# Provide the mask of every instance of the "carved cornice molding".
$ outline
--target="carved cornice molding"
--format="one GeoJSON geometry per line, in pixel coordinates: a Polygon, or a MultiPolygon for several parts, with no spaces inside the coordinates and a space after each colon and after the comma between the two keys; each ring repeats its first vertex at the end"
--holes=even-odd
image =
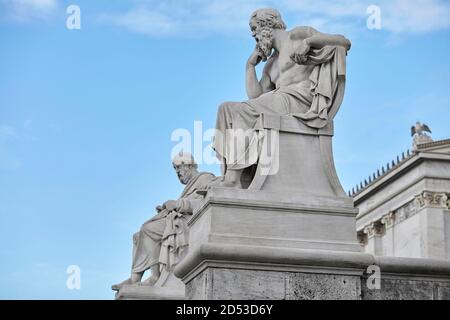
{"type": "Polygon", "coordinates": [[[391,228],[394,225],[396,218],[395,212],[389,212],[389,213],[381,218],[381,222],[385,227],[387,229],[391,228]]]}
{"type": "Polygon", "coordinates": [[[426,207],[435,208],[440,208],[450,210],[450,194],[443,192],[437,192],[423,191],[423,192],[415,196],[414,199],[395,210],[390,212],[379,219],[372,222],[365,226],[357,232],[358,240],[362,245],[366,245],[369,238],[376,236],[383,236],[387,230],[391,228],[395,225],[415,215],[421,209],[426,207]]]}
{"type": "Polygon", "coordinates": [[[425,207],[440,208],[448,209],[449,207],[449,198],[445,192],[436,192],[424,191],[420,194],[415,196],[414,202],[417,207],[417,209],[421,209],[425,207]]]}
{"type": "Polygon", "coordinates": [[[372,238],[372,237],[376,236],[380,237],[384,235],[387,229],[391,228],[394,224],[396,220],[394,212],[389,212],[388,214],[383,216],[382,218],[372,222],[357,232],[357,238],[360,244],[364,246],[367,245],[368,239],[372,238]]]}
{"type": "Polygon", "coordinates": [[[397,224],[409,218],[414,215],[418,212],[418,207],[416,204],[415,200],[412,200],[401,207],[394,211],[396,218],[395,224],[397,224]]]}
{"type": "Polygon", "coordinates": [[[370,238],[374,236],[382,236],[384,232],[384,227],[380,220],[377,220],[364,227],[363,232],[370,238]]]}
{"type": "Polygon", "coordinates": [[[367,234],[365,234],[363,230],[361,230],[357,232],[357,239],[359,243],[363,246],[367,245],[368,238],[367,234]]]}

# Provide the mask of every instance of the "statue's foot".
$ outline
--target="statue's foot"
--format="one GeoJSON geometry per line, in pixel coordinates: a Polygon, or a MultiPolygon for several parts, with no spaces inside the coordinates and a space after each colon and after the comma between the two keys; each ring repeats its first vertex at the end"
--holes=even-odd
{"type": "Polygon", "coordinates": [[[151,275],[149,278],[139,283],[139,285],[146,286],[154,286],[157,281],[158,281],[159,277],[159,275],[151,275]]]}
{"type": "Polygon", "coordinates": [[[120,290],[122,286],[127,285],[133,284],[131,280],[131,278],[128,279],[118,284],[112,285],[112,290],[117,291],[119,291],[120,290]]]}
{"type": "Polygon", "coordinates": [[[206,197],[207,194],[209,190],[215,187],[220,187],[222,182],[224,181],[224,177],[218,177],[212,181],[207,188],[203,189],[198,189],[197,188],[196,193],[204,197],[206,197]]]}
{"type": "Polygon", "coordinates": [[[220,182],[218,182],[218,186],[220,187],[229,188],[238,188],[242,189],[243,187],[241,183],[241,179],[242,171],[244,170],[228,170],[227,172],[220,182]]]}
{"type": "Polygon", "coordinates": [[[228,188],[237,188],[241,189],[243,188],[241,183],[240,182],[240,181],[233,180],[229,180],[225,179],[225,180],[220,182],[217,186],[219,187],[228,188]]]}

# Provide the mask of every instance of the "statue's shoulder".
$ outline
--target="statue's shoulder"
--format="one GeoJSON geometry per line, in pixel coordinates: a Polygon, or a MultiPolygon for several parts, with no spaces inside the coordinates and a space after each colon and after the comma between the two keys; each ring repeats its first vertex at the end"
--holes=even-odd
{"type": "Polygon", "coordinates": [[[214,177],[216,176],[212,173],[210,172],[206,172],[206,171],[204,172],[199,172],[199,176],[205,176],[203,175],[210,176],[214,177]]]}
{"type": "Polygon", "coordinates": [[[317,30],[312,27],[306,26],[298,26],[289,31],[289,36],[291,40],[302,40],[310,37],[314,35],[319,33],[317,30]]]}
{"type": "Polygon", "coordinates": [[[213,174],[209,172],[200,172],[197,179],[197,182],[200,183],[210,182],[212,180],[216,178],[217,177],[213,174]]]}

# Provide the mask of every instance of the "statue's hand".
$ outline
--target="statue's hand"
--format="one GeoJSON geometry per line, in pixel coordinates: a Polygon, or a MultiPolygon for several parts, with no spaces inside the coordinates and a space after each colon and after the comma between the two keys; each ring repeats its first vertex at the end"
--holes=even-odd
{"type": "Polygon", "coordinates": [[[307,61],[307,55],[309,52],[311,48],[309,44],[306,40],[301,41],[299,45],[295,47],[294,48],[294,52],[290,56],[291,59],[298,64],[305,64],[307,61]]]}
{"type": "Polygon", "coordinates": [[[163,206],[169,211],[173,211],[177,209],[178,208],[178,204],[177,201],[171,200],[169,200],[165,202],[163,206]]]}
{"type": "Polygon", "coordinates": [[[264,58],[263,55],[260,50],[256,47],[254,51],[252,53],[247,62],[247,65],[254,66],[258,65],[263,59],[264,58]]]}

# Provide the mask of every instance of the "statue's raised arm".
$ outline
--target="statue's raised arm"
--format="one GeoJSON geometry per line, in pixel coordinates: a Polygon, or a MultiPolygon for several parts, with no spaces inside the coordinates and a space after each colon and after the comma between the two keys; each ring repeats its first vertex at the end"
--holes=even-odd
{"type": "Polygon", "coordinates": [[[337,35],[331,34],[322,33],[311,27],[297,27],[290,31],[290,39],[294,44],[294,51],[291,55],[291,58],[296,62],[301,64],[307,62],[307,55],[311,49],[321,49],[326,46],[339,46],[345,48],[346,51],[349,51],[351,47],[351,42],[347,38],[342,35],[336,34],[337,35]]]}

